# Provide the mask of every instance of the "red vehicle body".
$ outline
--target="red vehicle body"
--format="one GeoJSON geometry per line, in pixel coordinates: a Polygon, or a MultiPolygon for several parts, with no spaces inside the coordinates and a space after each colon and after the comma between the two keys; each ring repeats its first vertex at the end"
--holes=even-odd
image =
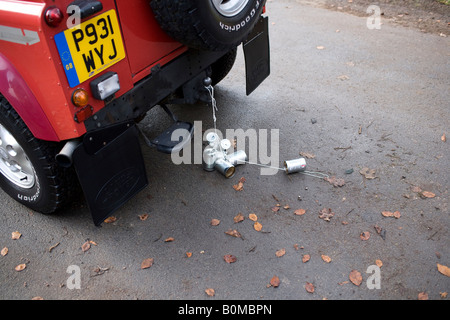
{"type": "Polygon", "coordinates": [[[199,101],[209,102],[205,87],[210,84],[204,80],[210,78],[214,86],[231,68],[238,44],[254,42],[246,52],[248,93],[258,86],[269,73],[267,19],[261,16],[265,0],[251,0],[184,0],[178,1],[150,0],[75,0],[36,0],[32,1],[0,0],[0,87],[2,114],[0,118],[0,184],[6,192],[20,202],[35,210],[47,213],[55,211],[70,199],[71,186],[76,179],[81,185],[97,224],[146,185],[145,171],[131,169],[142,164],[122,157],[111,158],[109,149],[133,148],[124,152],[139,156],[140,150],[128,142],[138,140],[134,124],[152,107],[173,101],[192,103],[199,101]],[[180,26],[171,29],[174,16],[181,21],[193,11],[191,33],[180,32],[180,26]],[[56,186],[58,190],[53,200],[39,198],[56,186]],[[43,152],[33,157],[33,148],[26,146],[31,139],[43,152]],[[60,158],[68,161],[55,161],[64,146],[72,150],[60,158]],[[97,173],[106,161],[112,165],[109,171],[97,173]],[[29,135],[25,138],[14,128],[15,124],[29,135]],[[133,192],[118,188],[119,181],[133,192]],[[90,190],[93,181],[103,180],[90,190]],[[61,181],[47,183],[48,177],[61,181]],[[110,205],[111,198],[121,198],[110,205]],[[40,160],[32,161],[45,156],[45,164],[40,160]],[[13,142],[7,143],[9,136],[13,136],[13,142]],[[213,30],[205,37],[205,31],[213,30]],[[19,158],[18,153],[26,156],[19,158]]]}

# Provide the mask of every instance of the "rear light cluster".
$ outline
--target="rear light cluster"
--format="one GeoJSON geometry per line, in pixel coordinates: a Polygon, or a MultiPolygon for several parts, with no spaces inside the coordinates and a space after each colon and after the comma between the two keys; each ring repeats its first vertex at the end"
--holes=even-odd
{"type": "Polygon", "coordinates": [[[56,27],[63,21],[64,17],[63,13],[62,12],[59,8],[52,6],[54,7],[49,7],[45,12],[45,20],[48,25],[52,27],[56,27]]]}
{"type": "MultiPolygon", "coordinates": [[[[120,90],[120,86],[118,74],[114,72],[108,72],[90,82],[90,88],[92,92],[92,96],[98,100],[107,101],[113,98],[115,93],[120,90]]],[[[77,88],[72,94],[72,103],[77,108],[74,119],[79,123],[84,121],[93,115],[93,107],[89,103],[89,94],[84,88],[77,88]]],[[[49,6],[44,13],[44,21],[51,27],[58,27],[64,19],[64,14],[57,6],[49,6]]],[[[80,10],[81,18],[84,18],[102,10],[103,7],[100,1],[95,1],[91,4],[80,1],[81,5],[80,10]]]]}

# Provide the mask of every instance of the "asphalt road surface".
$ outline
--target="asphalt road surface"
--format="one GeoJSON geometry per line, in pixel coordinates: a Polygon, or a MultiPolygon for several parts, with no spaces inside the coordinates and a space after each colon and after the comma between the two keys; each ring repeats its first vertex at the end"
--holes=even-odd
{"type": "MultiPolygon", "coordinates": [[[[7,299],[143,299],[203,300],[368,299],[448,299],[450,280],[444,267],[450,267],[448,190],[449,180],[449,138],[450,38],[392,24],[381,17],[381,29],[368,29],[366,17],[325,9],[298,1],[278,0],[267,2],[271,39],[271,76],[252,94],[246,98],[243,55],[241,51],[233,71],[216,88],[218,130],[241,129],[257,133],[257,140],[271,149],[257,148],[258,162],[281,168],[284,161],[306,156],[308,170],[328,175],[330,180],[298,173],[289,175],[280,170],[274,175],[262,175],[260,166],[248,164],[238,166],[234,178],[227,179],[217,172],[205,172],[200,164],[174,164],[170,157],[143,146],[150,185],[114,214],[115,222],[94,226],[85,203],[81,199],[59,215],[47,216],[31,212],[1,192],[0,248],[8,247],[8,253],[0,258],[0,299],[7,299]],[[246,179],[240,192],[233,188],[242,177],[246,179]],[[151,267],[142,269],[142,262],[154,259],[151,267]],[[258,232],[250,217],[252,213],[261,227],[258,232]],[[15,230],[22,234],[16,241],[10,237],[15,230]],[[237,230],[239,237],[225,234],[229,230],[237,230]],[[224,260],[227,254],[236,259],[231,263],[224,260]],[[19,264],[26,264],[23,271],[14,270],[19,264]],[[240,212],[244,221],[233,221],[240,212]],[[207,295],[206,289],[214,289],[214,296],[207,295]],[[210,224],[213,219],[220,220],[218,225],[210,224]],[[144,221],[139,215],[148,215],[144,221]]],[[[201,130],[213,128],[211,108],[204,105],[170,107],[179,118],[188,121],[201,121],[201,130]]],[[[164,127],[167,116],[154,108],[140,125],[150,135],[164,127]]],[[[250,141],[243,149],[250,153],[250,141]]]]}

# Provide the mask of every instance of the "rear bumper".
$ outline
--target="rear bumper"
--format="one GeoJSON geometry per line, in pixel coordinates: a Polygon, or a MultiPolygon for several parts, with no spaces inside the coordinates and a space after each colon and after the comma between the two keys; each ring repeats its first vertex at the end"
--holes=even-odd
{"type": "Polygon", "coordinates": [[[134,88],[117,99],[113,100],[102,109],[84,122],[88,132],[96,129],[131,120],[138,118],[186,83],[191,80],[206,72],[210,65],[223,56],[227,52],[208,52],[193,50],[191,49],[176,59],[162,67],[157,66],[153,68],[151,74],[136,84],[134,88]]]}

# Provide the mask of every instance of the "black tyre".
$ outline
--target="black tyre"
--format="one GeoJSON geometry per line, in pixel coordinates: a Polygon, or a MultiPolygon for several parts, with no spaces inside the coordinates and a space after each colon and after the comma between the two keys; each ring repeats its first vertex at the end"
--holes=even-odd
{"type": "Polygon", "coordinates": [[[203,50],[220,51],[226,51],[236,47],[244,40],[251,31],[258,20],[261,14],[266,0],[152,0],[150,3],[156,18],[163,30],[176,40],[190,47],[203,50]]]}
{"type": "Polygon", "coordinates": [[[77,183],[75,174],[72,169],[66,169],[59,166],[55,161],[55,156],[59,149],[59,144],[36,139],[22,120],[6,99],[0,95],[0,187],[14,199],[32,210],[47,214],[54,212],[69,201],[77,183]]]}

